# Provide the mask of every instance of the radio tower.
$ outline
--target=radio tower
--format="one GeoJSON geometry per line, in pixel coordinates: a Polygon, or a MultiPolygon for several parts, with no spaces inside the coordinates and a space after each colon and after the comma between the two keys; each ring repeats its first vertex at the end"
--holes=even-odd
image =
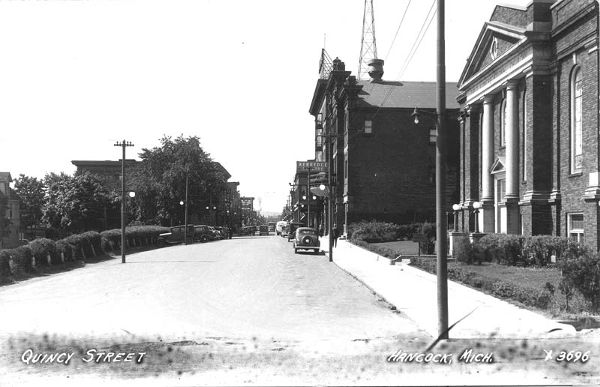
{"type": "Polygon", "coordinates": [[[361,43],[361,49],[359,61],[358,79],[362,79],[368,72],[368,64],[370,60],[377,59],[377,52],[375,32],[375,26],[373,6],[373,0],[365,0],[364,6],[363,25],[361,43]]]}

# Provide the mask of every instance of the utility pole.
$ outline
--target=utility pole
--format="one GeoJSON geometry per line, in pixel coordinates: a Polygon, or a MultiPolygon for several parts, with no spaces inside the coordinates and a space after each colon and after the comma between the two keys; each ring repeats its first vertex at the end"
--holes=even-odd
{"type": "Polygon", "coordinates": [[[310,191],[310,167],[308,167],[307,172],[307,196],[306,194],[307,200],[307,227],[311,227],[310,220],[310,203],[311,195],[312,195],[310,191]]]}
{"type": "Polygon", "coordinates": [[[125,248],[125,239],[126,205],[126,182],[125,169],[126,151],[126,147],[134,146],[134,144],[125,140],[121,142],[117,142],[113,145],[122,147],[122,164],[121,168],[122,184],[121,207],[121,251],[122,263],[126,263],[125,248]]]}
{"type": "Polygon", "coordinates": [[[437,0],[437,19],[438,23],[437,34],[437,120],[436,161],[436,208],[437,270],[438,327],[439,339],[448,339],[448,295],[447,262],[447,218],[444,213],[447,204],[446,196],[446,103],[445,56],[445,11],[444,0],[437,0]]]}
{"type": "Polygon", "coordinates": [[[186,171],[185,192],[184,214],[184,244],[187,245],[188,243],[188,191],[189,171],[189,167],[186,171]]]}
{"type": "MultiPolygon", "coordinates": [[[[333,202],[334,198],[333,189],[333,161],[332,150],[333,146],[331,133],[326,133],[327,146],[328,172],[328,212],[327,216],[328,224],[328,242],[329,262],[333,262],[333,242],[334,238],[333,231],[333,202]]],[[[331,127],[327,125],[327,130],[330,131],[331,127]]]]}

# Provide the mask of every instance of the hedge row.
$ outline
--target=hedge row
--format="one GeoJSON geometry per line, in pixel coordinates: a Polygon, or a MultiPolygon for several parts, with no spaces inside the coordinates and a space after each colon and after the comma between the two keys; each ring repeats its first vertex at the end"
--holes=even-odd
{"type": "MultiPolygon", "coordinates": [[[[496,297],[501,298],[515,300],[527,305],[543,309],[547,309],[551,303],[554,290],[551,284],[547,284],[544,289],[535,289],[524,285],[519,286],[507,281],[497,280],[492,280],[482,277],[477,273],[466,270],[462,267],[457,267],[447,266],[448,278],[482,290],[496,297]]],[[[436,274],[436,260],[416,257],[411,257],[411,264],[433,274],[436,274]]]]}
{"type": "MultiPolygon", "coordinates": [[[[136,246],[153,245],[157,243],[158,237],[161,233],[169,232],[170,229],[166,227],[156,226],[131,226],[126,228],[125,233],[126,242],[131,246],[136,246]]],[[[101,232],[102,244],[103,251],[111,251],[120,248],[121,240],[121,229],[112,229],[101,232]]]]}
{"type": "Polygon", "coordinates": [[[458,261],[469,264],[485,262],[494,262],[505,265],[545,267],[560,260],[579,258],[590,254],[589,249],[568,238],[551,236],[535,236],[527,237],[518,235],[496,234],[488,234],[472,245],[466,237],[457,239],[453,255],[458,261]]]}
{"type": "Polygon", "coordinates": [[[415,234],[425,234],[427,240],[420,243],[421,252],[425,254],[433,254],[435,247],[436,230],[434,224],[430,223],[419,223],[400,225],[372,220],[373,221],[364,221],[353,223],[348,226],[348,238],[353,242],[364,241],[362,242],[373,243],[387,242],[401,240],[411,240],[415,234]]]}
{"type": "MultiPolygon", "coordinates": [[[[80,234],[73,235],[57,241],[43,238],[33,240],[27,245],[18,247],[14,249],[0,251],[0,278],[5,280],[11,276],[21,276],[35,271],[35,267],[53,265],[80,260],[84,261],[88,258],[95,257],[104,253],[120,247],[121,229],[116,230],[108,230],[101,233],[91,231],[80,234]]],[[[134,226],[126,228],[126,237],[129,245],[139,246],[156,244],[158,235],[170,229],[157,226],[134,226]]]]}

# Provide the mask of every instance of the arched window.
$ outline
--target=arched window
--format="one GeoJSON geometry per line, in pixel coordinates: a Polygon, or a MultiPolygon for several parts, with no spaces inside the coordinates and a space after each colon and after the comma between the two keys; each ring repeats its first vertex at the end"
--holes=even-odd
{"type": "Polygon", "coordinates": [[[581,172],[583,164],[583,139],[582,116],[582,73],[580,68],[576,67],[573,71],[571,77],[571,99],[570,103],[571,117],[570,127],[571,163],[571,173],[577,173],[581,172]]]}

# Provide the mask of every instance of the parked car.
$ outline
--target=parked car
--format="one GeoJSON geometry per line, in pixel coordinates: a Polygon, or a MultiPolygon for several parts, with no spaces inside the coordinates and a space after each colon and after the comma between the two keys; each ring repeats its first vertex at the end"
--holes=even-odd
{"type": "Polygon", "coordinates": [[[278,221],[276,225],[276,230],[275,230],[277,235],[281,235],[283,236],[288,223],[287,221],[278,221]]]}
{"type": "Polygon", "coordinates": [[[262,225],[260,226],[259,227],[259,235],[261,236],[265,235],[269,235],[269,225],[262,225]]]}
{"type": "MultiPolygon", "coordinates": [[[[185,230],[185,226],[175,226],[170,228],[170,232],[160,234],[158,240],[158,244],[178,244],[184,242],[185,230]]],[[[187,234],[188,242],[193,242],[194,240],[195,225],[188,225],[187,234]]]]}
{"type": "Polygon", "coordinates": [[[223,240],[224,239],[230,239],[230,232],[228,227],[224,226],[218,226],[214,228],[221,234],[223,240]]]}
{"type": "Polygon", "coordinates": [[[207,225],[197,225],[195,226],[194,227],[194,241],[205,242],[211,241],[214,240],[214,236],[212,232],[207,225]]]}
{"type": "Polygon", "coordinates": [[[212,241],[213,240],[218,240],[223,239],[223,237],[219,231],[214,227],[212,226],[208,226],[209,229],[213,237],[212,241]]]}
{"type": "Polygon", "coordinates": [[[320,250],[320,244],[319,237],[316,230],[313,228],[305,227],[301,227],[296,230],[293,244],[294,252],[296,253],[300,250],[312,250],[317,254],[320,250]]]}
{"type": "Polygon", "coordinates": [[[288,242],[294,239],[295,237],[295,233],[296,229],[303,226],[303,224],[302,223],[294,222],[289,222],[287,230],[288,242]]]}

